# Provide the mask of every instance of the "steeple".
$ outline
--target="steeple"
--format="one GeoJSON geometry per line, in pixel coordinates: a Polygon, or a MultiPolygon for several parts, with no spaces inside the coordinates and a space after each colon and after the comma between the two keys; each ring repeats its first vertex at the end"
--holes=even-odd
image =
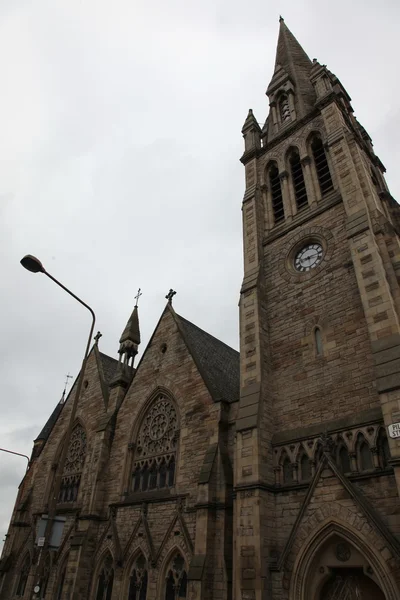
{"type": "Polygon", "coordinates": [[[140,334],[138,312],[138,304],[136,303],[132,313],[123,332],[119,341],[120,345],[119,349],[120,361],[120,365],[123,369],[127,367],[133,367],[134,358],[138,352],[138,346],[140,343],[140,334]]]}
{"type": "MultiPolygon", "coordinates": [[[[268,139],[275,135],[282,124],[286,125],[304,116],[314,108],[316,98],[315,91],[310,78],[311,71],[313,64],[309,57],[285,23],[284,19],[280,17],[279,33],[275,61],[274,73],[266,92],[269,98],[272,115],[272,122],[269,126],[268,139]]],[[[263,135],[267,133],[264,126],[263,135]]]]}

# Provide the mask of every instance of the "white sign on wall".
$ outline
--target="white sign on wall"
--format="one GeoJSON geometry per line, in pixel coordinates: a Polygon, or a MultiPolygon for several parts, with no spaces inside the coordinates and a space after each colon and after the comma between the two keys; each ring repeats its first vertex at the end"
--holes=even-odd
{"type": "Polygon", "coordinates": [[[400,423],[394,423],[388,426],[388,428],[389,436],[392,438],[400,438],[400,423]]]}

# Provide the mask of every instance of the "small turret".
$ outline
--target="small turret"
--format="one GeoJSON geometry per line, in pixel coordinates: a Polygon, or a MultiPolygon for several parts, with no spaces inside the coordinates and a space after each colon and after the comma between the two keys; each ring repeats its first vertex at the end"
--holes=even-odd
{"type": "Polygon", "coordinates": [[[139,289],[138,294],[136,297],[136,304],[119,341],[120,345],[118,353],[119,353],[119,368],[122,372],[133,368],[134,360],[138,352],[138,347],[140,343],[140,334],[138,312],[138,300],[141,294],[139,289]]]}

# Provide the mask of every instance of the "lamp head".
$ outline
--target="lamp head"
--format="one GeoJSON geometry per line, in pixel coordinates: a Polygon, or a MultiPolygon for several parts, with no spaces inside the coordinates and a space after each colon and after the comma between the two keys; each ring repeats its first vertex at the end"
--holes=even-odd
{"type": "Polygon", "coordinates": [[[31,255],[27,255],[22,258],[20,262],[22,266],[31,272],[36,273],[40,272],[45,273],[45,270],[42,264],[39,259],[31,255]]]}

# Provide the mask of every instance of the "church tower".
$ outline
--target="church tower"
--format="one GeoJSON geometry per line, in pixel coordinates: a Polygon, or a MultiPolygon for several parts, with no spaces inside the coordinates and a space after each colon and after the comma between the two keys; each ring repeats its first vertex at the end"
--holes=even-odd
{"type": "Polygon", "coordinates": [[[235,489],[236,493],[235,596],[237,600],[347,598],[398,598],[400,535],[400,442],[388,435],[400,420],[400,247],[400,211],[384,180],[384,167],[374,152],[370,137],[354,116],[350,98],[339,79],[315,59],[311,60],[281,18],[274,73],[266,91],[270,110],[262,129],[250,109],[243,127],[246,188],[243,201],[244,273],[240,303],[241,392],[236,425],[235,489]]]}

